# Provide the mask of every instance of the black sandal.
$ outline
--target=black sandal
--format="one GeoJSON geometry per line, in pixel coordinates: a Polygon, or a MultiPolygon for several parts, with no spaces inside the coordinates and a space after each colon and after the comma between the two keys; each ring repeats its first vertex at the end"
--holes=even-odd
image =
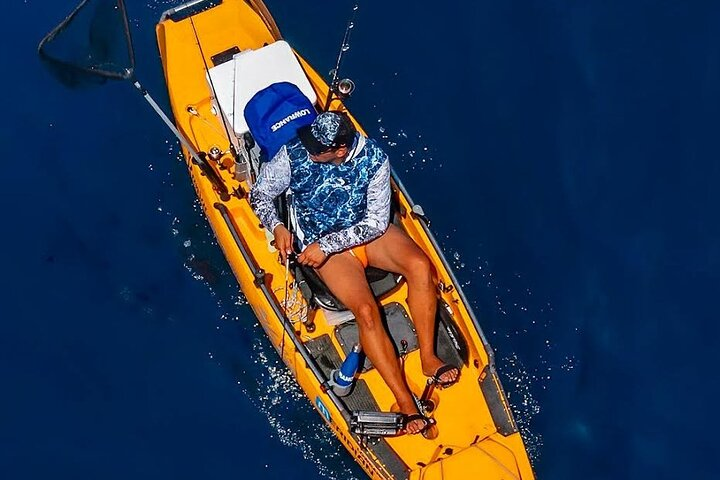
{"type": "Polygon", "coordinates": [[[441,388],[446,388],[453,385],[459,381],[460,375],[460,369],[454,365],[450,364],[444,364],[436,370],[431,378],[432,382],[441,388]],[[441,381],[440,379],[442,375],[455,369],[458,373],[454,380],[445,381],[441,381]]]}
{"type": "Polygon", "coordinates": [[[419,413],[413,414],[407,414],[403,415],[403,430],[408,434],[406,430],[408,424],[414,421],[418,420],[422,420],[424,423],[423,427],[418,431],[412,434],[423,434],[434,424],[433,420],[419,413]]]}

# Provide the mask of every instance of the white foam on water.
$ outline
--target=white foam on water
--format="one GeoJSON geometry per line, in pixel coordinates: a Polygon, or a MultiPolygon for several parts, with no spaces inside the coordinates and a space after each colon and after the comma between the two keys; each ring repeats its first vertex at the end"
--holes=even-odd
{"type": "Polygon", "coordinates": [[[402,127],[396,131],[388,127],[383,124],[383,117],[377,118],[377,133],[373,135],[373,132],[368,131],[368,134],[373,138],[378,141],[388,155],[391,164],[396,171],[407,173],[414,171],[439,171],[443,166],[442,161],[436,161],[433,156],[431,147],[424,143],[422,139],[422,134],[419,133],[410,135],[402,127]]]}
{"type": "Polygon", "coordinates": [[[513,353],[509,356],[501,358],[498,363],[498,368],[502,373],[502,383],[522,437],[527,449],[531,462],[534,463],[539,459],[543,440],[541,435],[532,431],[531,426],[533,418],[541,412],[541,406],[532,393],[532,386],[536,383],[534,376],[530,375],[525,367],[516,354],[513,353]]]}
{"type": "Polygon", "coordinates": [[[164,11],[178,5],[182,3],[175,0],[150,0],[146,5],[150,10],[157,11],[164,11]]]}

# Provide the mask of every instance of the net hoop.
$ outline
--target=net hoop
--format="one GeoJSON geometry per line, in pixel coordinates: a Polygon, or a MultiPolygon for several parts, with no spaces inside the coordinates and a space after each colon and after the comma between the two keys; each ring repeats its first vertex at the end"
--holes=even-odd
{"type": "Polygon", "coordinates": [[[41,41],[38,46],[38,53],[43,60],[62,68],[71,68],[80,72],[96,75],[104,78],[122,80],[129,80],[134,78],[134,69],[135,61],[134,52],[127,13],[123,0],[117,0],[117,5],[123,24],[130,66],[119,72],[117,71],[105,70],[101,68],[84,68],[72,63],[63,62],[46,53],[44,48],[47,43],[51,41],[67,27],[74,19],[78,14],[91,0],[82,0],[78,6],[59,24],[48,33],[41,41]]]}

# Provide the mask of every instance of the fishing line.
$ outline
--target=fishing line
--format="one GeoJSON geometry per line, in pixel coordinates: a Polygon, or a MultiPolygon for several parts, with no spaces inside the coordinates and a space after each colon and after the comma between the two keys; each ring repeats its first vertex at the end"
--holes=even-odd
{"type": "MultiPolygon", "coordinates": [[[[283,310],[284,310],[283,314],[287,317],[288,315],[287,311],[288,301],[288,286],[289,268],[289,264],[290,260],[286,253],[285,266],[284,285],[285,289],[284,294],[283,310]]],[[[287,334],[286,329],[283,329],[283,335],[281,343],[281,359],[284,355],[284,346],[286,334],[287,334]]]]}

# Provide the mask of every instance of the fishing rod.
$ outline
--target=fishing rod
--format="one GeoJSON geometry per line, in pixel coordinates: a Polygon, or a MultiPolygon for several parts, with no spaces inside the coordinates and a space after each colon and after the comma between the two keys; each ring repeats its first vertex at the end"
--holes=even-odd
{"type": "Polygon", "coordinates": [[[345,53],[349,50],[350,46],[349,41],[351,32],[354,27],[356,15],[360,5],[357,2],[352,9],[352,13],[347,25],[343,38],[336,62],[335,67],[331,72],[332,77],[330,85],[330,90],[328,94],[327,100],[323,110],[327,112],[334,97],[334,96],[342,100],[350,96],[356,87],[354,83],[349,77],[338,81],[338,76],[342,60],[345,53]]]}
{"type": "MultiPolygon", "coordinates": [[[[218,99],[217,93],[215,87],[214,82],[210,74],[209,69],[194,22],[191,15],[189,19],[203,62],[204,69],[209,82],[212,94],[215,99],[218,99]]],[[[236,163],[239,163],[239,155],[235,148],[230,132],[225,115],[220,111],[219,116],[224,128],[227,138],[229,146],[228,149],[236,163]]]]}

